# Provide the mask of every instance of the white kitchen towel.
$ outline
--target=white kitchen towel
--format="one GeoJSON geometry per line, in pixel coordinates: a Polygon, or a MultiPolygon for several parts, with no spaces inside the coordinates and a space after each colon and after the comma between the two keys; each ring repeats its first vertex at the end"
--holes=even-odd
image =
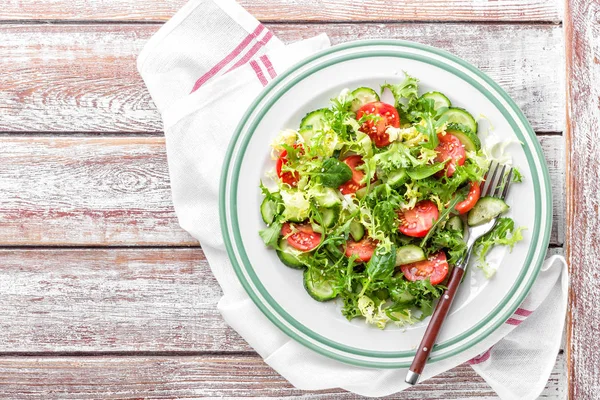
{"type": "MultiPolygon", "coordinates": [[[[218,192],[221,167],[230,138],[243,113],[265,86],[279,74],[301,59],[329,46],[328,37],[322,35],[286,46],[233,0],[193,0],[185,6],[151,38],[138,58],[138,68],[163,118],[174,206],[181,226],[201,242],[212,271],[222,288],[224,295],[218,305],[225,320],[279,373],[300,389],[315,390],[340,387],[365,396],[383,396],[405,389],[404,377],[407,370],[380,370],[350,366],[317,354],[292,340],[270,323],[249,298],[236,278],[223,245],[218,212],[218,192]]],[[[422,377],[426,379],[468,361],[503,399],[532,399],[537,397],[545,385],[557,355],[565,317],[568,281],[564,259],[554,256],[545,262],[543,271],[520,309],[497,331],[471,349],[457,356],[427,366],[422,377]]]]}

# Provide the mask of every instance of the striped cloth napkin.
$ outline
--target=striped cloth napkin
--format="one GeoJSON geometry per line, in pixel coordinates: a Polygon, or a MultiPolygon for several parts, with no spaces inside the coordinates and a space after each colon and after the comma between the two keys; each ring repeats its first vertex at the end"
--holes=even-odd
{"type": "MultiPolygon", "coordinates": [[[[329,389],[339,387],[365,396],[381,396],[399,392],[408,386],[403,382],[407,370],[380,370],[350,366],[317,354],[292,340],[270,323],[249,298],[236,278],[225,250],[219,224],[218,197],[220,171],[228,143],[236,126],[247,108],[265,86],[280,73],[298,61],[330,45],[327,36],[322,35],[286,46],[265,27],[232,0],[191,0],[149,40],[138,58],[138,68],[163,119],[174,206],[181,226],[201,242],[212,271],[222,288],[224,294],[218,305],[225,320],[278,372],[298,388],[308,390],[329,389]]],[[[424,380],[468,361],[503,399],[535,399],[545,386],[556,359],[560,344],[566,310],[568,281],[564,259],[555,255],[548,259],[531,293],[512,317],[492,335],[469,350],[454,357],[428,365],[423,375],[424,380]]]]}

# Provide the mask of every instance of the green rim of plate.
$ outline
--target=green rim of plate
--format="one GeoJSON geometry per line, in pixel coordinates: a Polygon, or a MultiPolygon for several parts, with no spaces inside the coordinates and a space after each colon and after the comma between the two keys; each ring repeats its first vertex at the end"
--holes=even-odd
{"type": "Polygon", "coordinates": [[[316,54],[300,62],[275,79],[250,106],[233,135],[224,161],[221,179],[219,206],[220,221],[227,252],[240,282],[259,309],[279,328],[291,338],[321,354],[349,364],[377,368],[402,368],[410,366],[410,361],[392,362],[384,359],[414,356],[415,351],[387,352],[364,350],[341,344],[321,336],[298,322],[282,308],[268,293],[256,275],[246,254],[240,232],[237,217],[237,187],[241,162],[247,146],[257,125],[278,99],[292,87],[309,76],[332,65],[353,59],[368,57],[394,57],[415,60],[433,65],[457,76],[484,94],[498,109],[506,119],[519,139],[524,140],[523,133],[512,116],[495,95],[471,77],[452,66],[426,56],[394,50],[368,49],[361,53],[354,53],[331,59],[311,67],[278,89],[278,84],[300,68],[320,58],[345,50],[368,46],[391,46],[418,49],[447,59],[465,68],[483,80],[504,100],[519,119],[531,141],[533,149],[523,144],[523,148],[531,172],[535,195],[535,219],[531,242],[524,264],[534,269],[525,285],[521,284],[529,269],[523,268],[514,285],[493,311],[470,329],[435,346],[430,361],[435,362],[455,355],[475,345],[488,336],[513,314],[528,293],[540,270],[545,254],[539,254],[541,249],[546,249],[550,238],[552,206],[549,175],[542,151],[533,130],[517,105],[494,81],[469,63],[445,51],[418,43],[395,40],[365,40],[332,47],[316,54]],[[228,229],[226,192],[233,153],[241,137],[243,140],[233,167],[229,206],[234,241],[243,265],[238,264],[235,250],[228,229]],[[546,229],[540,241],[534,240],[539,237],[542,220],[541,209],[542,196],[538,172],[541,172],[545,190],[543,194],[546,204],[546,229]],[[273,97],[265,103],[250,126],[246,128],[246,122],[265,97],[275,90],[273,97]],[[451,346],[476,333],[468,342],[439,356],[434,353],[451,346]],[[521,285],[522,289],[512,307],[504,311],[500,318],[496,317],[512,298],[521,285]],[[273,314],[269,307],[293,328],[325,347],[320,346],[299,335],[273,314]],[[269,306],[265,305],[255,292],[243,273],[242,267],[269,306]],[[537,170],[531,150],[535,152],[542,171],[537,170]],[[352,355],[360,357],[373,357],[384,360],[376,361],[358,359],[352,355]],[[498,320],[484,331],[479,331],[494,318],[498,320]],[[531,264],[535,253],[539,253],[536,265],[531,264]]]}

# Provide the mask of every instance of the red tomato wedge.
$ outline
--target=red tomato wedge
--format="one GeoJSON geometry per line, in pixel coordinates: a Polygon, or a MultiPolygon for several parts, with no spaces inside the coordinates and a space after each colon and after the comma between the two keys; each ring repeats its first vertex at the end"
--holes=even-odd
{"type": "MultiPolygon", "coordinates": [[[[279,178],[285,183],[293,187],[297,186],[297,184],[300,178],[299,174],[296,172],[287,171],[282,173],[282,166],[288,162],[287,155],[287,150],[284,150],[279,156],[276,163],[276,171],[279,178]]],[[[293,146],[296,147],[297,145],[293,146]]]]}
{"type": "Polygon", "coordinates": [[[442,282],[448,274],[449,266],[444,251],[441,251],[430,256],[428,260],[421,261],[409,264],[402,265],[401,270],[404,275],[409,281],[413,281],[429,279],[432,285],[436,285],[442,282]]]}
{"type": "Polygon", "coordinates": [[[422,200],[416,204],[414,208],[409,210],[397,213],[400,220],[399,231],[405,235],[418,238],[425,237],[439,216],[438,206],[430,200],[422,200]]]}
{"type": "Polygon", "coordinates": [[[368,262],[372,257],[377,246],[377,242],[370,238],[366,238],[356,242],[350,239],[347,243],[345,253],[346,257],[351,257],[353,254],[358,256],[357,260],[364,262],[368,262]]]}
{"type": "Polygon", "coordinates": [[[444,162],[449,160],[444,171],[440,171],[437,176],[441,177],[445,175],[450,178],[453,175],[457,165],[464,165],[466,158],[466,152],[461,142],[456,136],[447,133],[446,135],[438,134],[439,144],[435,149],[438,154],[436,158],[436,162],[444,162]]]}
{"type": "Polygon", "coordinates": [[[345,195],[354,193],[366,185],[360,183],[364,176],[364,173],[355,168],[365,163],[360,155],[353,155],[348,157],[343,160],[344,163],[349,166],[352,171],[352,178],[343,184],[339,188],[340,192],[345,195]]]}
{"type": "Polygon", "coordinates": [[[397,128],[400,126],[400,118],[398,112],[395,107],[389,104],[381,102],[374,102],[363,105],[357,112],[356,117],[358,121],[363,115],[377,115],[381,117],[378,121],[368,121],[364,122],[360,130],[368,135],[377,147],[383,147],[390,144],[389,136],[386,132],[387,128],[391,126],[397,128]]]}
{"type": "Polygon", "coordinates": [[[470,182],[470,190],[467,197],[464,201],[460,202],[455,206],[455,210],[460,214],[463,214],[471,210],[475,205],[479,199],[481,193],[480,188],[480,184],[477,182],[470,182]]]}
{"type": "Polygon", "coordinates": [[[281,232],[282,236],[287,237],[287,242],[293,247],[301,251],[311,251],[319,245],[321,240],[321,235],[313,230],[310,224],[295,224],[285,223],[282,227],[281,232]],[[293,233],[292,225],[296,231],[293,233]]]}

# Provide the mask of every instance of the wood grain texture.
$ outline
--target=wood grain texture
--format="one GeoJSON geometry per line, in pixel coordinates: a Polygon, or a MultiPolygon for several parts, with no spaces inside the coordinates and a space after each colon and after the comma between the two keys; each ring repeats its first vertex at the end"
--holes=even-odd
{"type": "MultiPolygon", "coordinates": [[[[160,132],[162,128],[161,120],[135,67],[135,59],[147,39],[159,28],[155,25],[0,25],[0,132],[160,132]]],[[[370,38],[395,38],[412,40],[446,49],[475,64],[499,83],[517,102],[538,132],[561,132],[564,128],[564,109],[562,28],[553,25],[437,24],[317,24],[308,25],[276,24],[269,27],[285,41],[289,42],[312,36],[320,32],[329,33],[333,43],[370,38]]]]}
{"type": "Polygon", "coordinates": [[[0,217],[0,245],[7,245],[175,245],[198,245],[196,241],[179,227],[172,205],[165,151],[164,138],[108,137],[98,138],[66,137],[42,137],[19,138],[5,137],[0,140],[0,217]]]}
{"type": "MultiPolygon", "coordinates": [[[[0,141],[0,228],[0,245],[76,245],[80,246],[133,245],[197,245],[196,241],[180,228],[172,206],[163,137],[53,137],[49,136],[21,137],[8,136],[0,141]]],[[[561,135],[539,136],[550,167],[554,199],[554,222],[551,239],[552,244],[562,244],[564,209],[564,145],[561,135]]]]}
{"type": "Polygon", "coordinates": [[[568,158],[567,183],[568,190],[567,195],[568,212],[567,219],[567,256],[570,266],[571,284],[567,342],[569,365],[569,399],[596,399],[600,392],[600,353],[597,348],[600,335],[600,267],[598,261],[600,257],[600,186],[600,144],[598,137],[600,126],[600,30],[599,23],[600,1],[568,0],[567,5],[567,18],[565,23],[567,54],[567,115],[567,154],[568,158]]]}
{"type": "MultiPolygon", "coordinates": [[[[273,398],[290,397],[306,399],[337,400],[355,400],[364,398],[339,389],[309,392],[296,389],[255,355],[246,355],[167,357],[58,357],[54,358],[22,357],[0,357],[0,398],[51,399],[57,398],[82,399],[98,398],[109,399],[159,399],[170,398],[185,399],[205,397],[216,398],[273,398]]],[[[386,398],[391,399],[454,399],[475,398],[481,400],[498,398],[493,390],[466,363],[402,392],[386,398]]],[[[560,355],[546,387],[539,399],[564,399],[565,375],[562,369],[564,356],[560,355]]]]}
{"type": "MultiPolygon", "coordinates": [[[[253,349],[234,331],[226,325],[217,309],[217,302],[223,295],[200,249],[74,249],[68,250],[32,249],[28,250],[0,250],[0,308],[4,315],[0,322],[0,353],[79,352],[83,353],[104,352],[116,353],[133,352],[248,352],[253,349]]],[[[551,249],[551,254],[562,251],[551,249]]]]}
{"type": "MultiPolygon", "coordinates": [[[[427,0],[383,2],[376,0],[321,0],[317,1],[303,0],[242,0],[238,2],[260,21],[390,21],[520,21],[536,21],[561,22],[561,2],[554,0],[475,1],[469,0],[427,0]]],[[[166,21],[188,1],[186,0],[152,0],[141,2],[133,0],[63,0],[45,1],[38,4],[25,0],[12,0],[0,10],[0,20],[97,20],[120,21],[166,21]]]]}

